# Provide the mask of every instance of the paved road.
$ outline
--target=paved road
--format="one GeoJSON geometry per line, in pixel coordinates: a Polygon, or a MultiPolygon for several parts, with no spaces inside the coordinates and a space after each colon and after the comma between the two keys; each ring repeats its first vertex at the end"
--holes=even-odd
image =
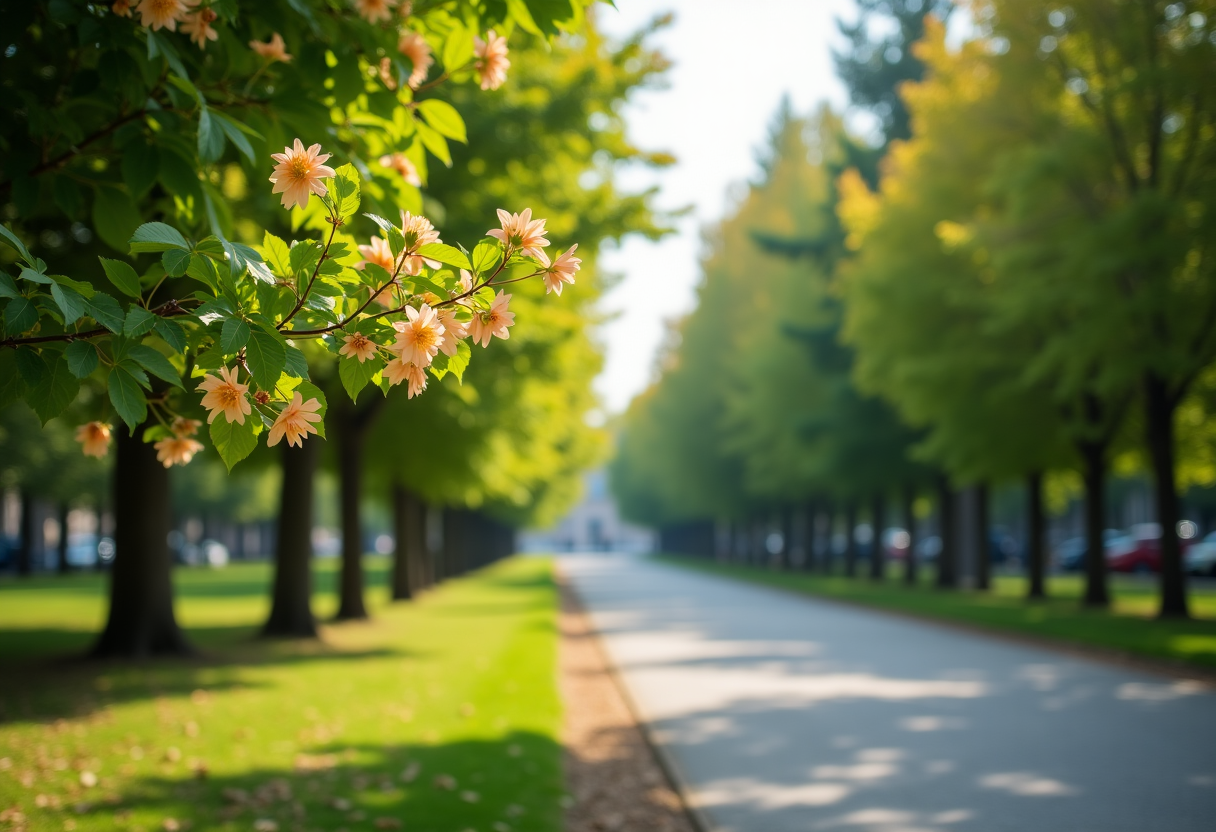
{"type": "Polygon", "coordinates": [[[626,556],[577,555],[563,558],[560,565],[584,599],[637,705],[691,788],[692,797],[718,830],[740,832],[835,830],[857,832],[1212,832],[1216,829],[1216,692],[1198,683],[1146,674],[1045,650],[802,597],[626,556]]]}

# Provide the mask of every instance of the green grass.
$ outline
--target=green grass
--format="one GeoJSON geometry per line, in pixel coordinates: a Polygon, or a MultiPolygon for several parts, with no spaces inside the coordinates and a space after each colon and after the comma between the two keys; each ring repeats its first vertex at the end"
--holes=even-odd
{"type": "Polygon", "coordinates": [[[1079,603],[1083,583],[1079,576],[1054,576],[1049,579],[1048,600],[1030,603],[1025,600],[1026,579],[1013,576],[996,576],[990,593],[936,590],[927,580],[911,588],[894,579],[878,584],[867,579],[773,571],[755,567],[722,564],[694,558],[664,557],[663,561],[722,575],[834,599],[1020,634],[1056,640],[1079,646],[1093,646],[1216,670],[1216,591],[1210,588],[1191,590],[1192,621],[1155,620],[1157,603],[1156,584],[1133,577],[1113,576],[1114,604],[1109,612],[1082,609],[1079,603]]]}
{"type": "MultiPolygon", "coordinates": [[[[321,642],[259,642],[252,637],[267,611],[268,566],[238,564],[222,570],[176,570],[179,619],[205,653],[198,659],[102,665],[42,658],[85,648],[104,617],[104,584],[98,575],[0,582],[0,810],[17,807],[31,832],[73,830],[338,830],[394,829],[423,832],[559,830],[562,789],[558,699],[555,686],[556,596],[548,559],[516,558],[466,578],[450,582],[412,603],[387,605],[384,559],[368,558],[372,622],[326,626],[321,642]]],[[[332,612],[333,562],[318,566],[318,613],[332,612]]]]}

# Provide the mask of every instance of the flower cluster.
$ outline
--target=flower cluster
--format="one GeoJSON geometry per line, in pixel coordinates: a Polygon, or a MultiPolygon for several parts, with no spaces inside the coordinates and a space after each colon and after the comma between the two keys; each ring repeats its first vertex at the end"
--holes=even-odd
{"type": "Polygon", "coordinates": [[[178,416],[173,421],[169,428],[172,435],[161,439],[154,443],[158,460],[167,468],[175,465],[184,465],[190,462],[194,455],[203,450],[203,445],[193,438],[201,425],[200,421],[178,416]]]}

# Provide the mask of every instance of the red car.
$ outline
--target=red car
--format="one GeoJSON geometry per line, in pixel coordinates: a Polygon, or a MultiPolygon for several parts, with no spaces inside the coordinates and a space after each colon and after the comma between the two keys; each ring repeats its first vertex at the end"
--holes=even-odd
{"type": "MultiPolygon", "coordinates": [[[[1158,523],[1144,523],[1133,526],[1129,535],[1112,540],[1107,546],[1106,555],[1108,569],[1117,572],[1138,573],[1159,572],[1161,567],[1161,529],[1158,523]]],[[[1180,538],[1180,543],[1184,554],[1194,540],[1180,538]]]]}

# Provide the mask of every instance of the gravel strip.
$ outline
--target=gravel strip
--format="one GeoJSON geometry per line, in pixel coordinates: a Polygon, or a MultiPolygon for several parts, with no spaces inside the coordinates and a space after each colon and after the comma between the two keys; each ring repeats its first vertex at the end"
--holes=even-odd
{"type": "Polygon", "coordinates": [[[559,665],[561,694],[565,705],[564,730],[566,781],[572,800],[565,813],[566,832],[698,832],[655,756],[619,687],[592,628],[573,590],[559,578],[561,599],[559,665]]]}

